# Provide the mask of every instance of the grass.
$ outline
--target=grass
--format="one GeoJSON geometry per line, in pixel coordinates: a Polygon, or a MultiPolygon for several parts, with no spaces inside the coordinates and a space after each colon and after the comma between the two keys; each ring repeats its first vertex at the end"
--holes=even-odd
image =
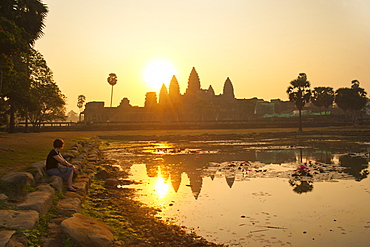
{"type": "MultiPolygon", "coordinates": [[[[0,133],[0,176],[13,172],[24,171],[33,163],[44,160],[51,149],[54,139],[61,138],[65,140],[65,149],[69,149],[73,145],[79,141],[89,139],[94,136],[98,136],[104,140],[109,140],[109,138],[117,136],[140,135],[160,136],[171,135],[180,135],[187,136],[205,134],[237,134],[260,133],[273,133],[296,132],[298,128],[272,128],[268,129],[224,129],[192,130],[152,130],[118,131],[82,131],[78,132],[74,131],[68,132],[51,132],[29,133],[14,133],[10,134],[4,132],[0,133]]],[[[327,131],[332,132],[354,130],[370,130],[370,126],[365,127],[358,127],[354,128],[342,127],[312,128],[304,128],[304,132],[321,131],[327,131]]]]}

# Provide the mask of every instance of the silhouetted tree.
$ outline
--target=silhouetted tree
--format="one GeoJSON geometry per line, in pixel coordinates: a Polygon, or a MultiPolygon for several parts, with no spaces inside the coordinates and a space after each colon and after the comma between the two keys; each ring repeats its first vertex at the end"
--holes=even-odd
{"type": "Polygon", "coordinates": [[[111,94],[111,98],[110,107],[112,107],[113,90],[113,86],[116,85],[117,81],[117,77],[115,73],[110,73],[108,78],[107,79],[108,83],[112,86],[111,94]]]}
{"type": "Polygon", "coordinates": [[[339,88],[335,93],[335,102],[339,108],[343,110],[346,114],[347,115],[352,115],[354,124],[356,124],[357,118],[357,114],[355,113],[364,108],[367,102],[367,96],[366,98],[367,93],[364,89],[359,86],[360,84],[358,80],[354,80],[353,79],[351,88],[339,88]]]}
{"type": "Polygon", "coordinates": [[[29,35],[29,37],[27,41],[30,45],[34,45],[35,40],[39,39],[43,34],[42,30],[45,26],[44,21],[48,12],[48,7],[39,0],[1,0],[0,5],[0,16],[12,21],[19,27],[25,30],[29,35]]]}
{"type": "Polygon", "coordinates": [[[11,58],[11,56],[19,55],[18,56],[28,52],[29,46],[27,42],[29,34],[26,33],[23,29],[19,27],[13,22],[9,20],[4,17],[0,17],[0,30],[2,30],[0,33],[0,96],[3,88],[3,80],[4,76],[10,76],[15,73],[13,61],[11,58]]]}
{"type": "Polygon", "coordinates": [[[3,66],[8,62],[10,62],[8,56],[18,54],[20,51],[24,53],[27,48],[25,44],[33,45],[36,39],[40,38],[43,35],[42,30],[44,27],[44,20],[46,17],[48,10],[46,6],[38,0],[2,0],[0,3],[0,25],[3,31],[0,36],[1,48],[5,49],[5,51],[1,51],[0,66],[0,94],[3,81],[3,66]],[[10,22],[16,24],[14,25],[8,23],[10,22]]]}
{"type": "Polygon", "coordinates": [[[80,110],[79,119],[80,122],[81,120],[81,111],[86,99],[87,98],[83,95],[79,95],[78,97],[77,106],[80,110]]]}
{"type": "Polygon", "coordinates": [[[334,100],[334,91],[332,87],[315,87],[313,91],[312,92],[311,98],[311,102],[316,106],[320,108],[320,113],[323,106],[326,109],[333,104],[334,100]]]}
{"type": "Polygon", "coordinates": [[[43,57],[38,51],[33,50],[29,60],[29,70],[31,74],[30,79],[29,104],[27,107],[28,116],[34,128],[39,128],[41,122],[48,122],[58,120],[65,120],[65,99],[66,99],[53,79],[53,74],[43,57]]]}
{"type": "Polygon", "coordinates": [[[289,83],[292,85],[288,87],[287,92],[289,96],[290,101],[294,102],[299,111],[299,127],[298,131],[302,132],[302,121],[301,112],[305,104],[310,101],[311,92],[310,87],[310,83],[307,79],[307,77],[305,73],[300,73],[297,79],[293,80],[289,83]]]}
{"type": "Polygon", "coordinates": [[[5,44],[6,45],[1,47],[6,49],[6,52],[2,52],[0,55],[0,93],[3,93],[2,97],[8,98],[7,101],[10,107],[9,113],[10,117],[9,126],[9,132],[14,132],[15,120],[15,114],[17,110],[17,105],[24,103],[24,97],[21,93],[21,91],[28,91],[27,87],[29,76],[29,74],[23,70],[28,65],[22,65],[27,58],[27,49],[34,44],[35,40],[42,36],[42,30],[44,27],[44,20],[48,11],[46,6],[40,0],[2,0],[0,3],[0,24],[6,27],[5,32],[1,32],[0,37],[1,45],[5,44]],[[17,84],[15,85],[7,85],[7,89],[11,89],[13,90],[3,92],[4,83],[9,84],[17,84]],[[16,24],[17,28],[11,27],[9,25],[9,21],[16,24]],[[8,71],[3,67],[8,67],[12,73],[6,74],[8,71]],[[13,94],[16,90],[19,94],[13,94]],[[25,43],[29,45],[26,49],[25,43]],[[17,65],[13,64],[16,60],[17,65]],[[16,78],[17,82],[14,81],[16,78]]]}

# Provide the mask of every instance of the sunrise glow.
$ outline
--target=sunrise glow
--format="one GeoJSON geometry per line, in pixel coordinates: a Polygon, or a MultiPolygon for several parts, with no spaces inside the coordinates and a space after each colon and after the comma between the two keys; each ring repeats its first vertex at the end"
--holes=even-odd
{"type": "Polygon", "coordinates": [[[167,86],[168,86],[172,76],[176,74],[174,67],[169,63],[165,61],[158,60],[153,62],[152,62],[148,65],[147,66],[144,71],[144,79],[147,84],[150,88],[150,90],[159,91],[163,83],[167,86]]]}

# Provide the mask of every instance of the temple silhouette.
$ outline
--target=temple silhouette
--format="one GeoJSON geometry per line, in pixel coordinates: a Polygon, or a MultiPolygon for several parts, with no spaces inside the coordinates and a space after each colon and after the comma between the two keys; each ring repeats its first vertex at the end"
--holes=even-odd
{"type": "Polygon", "coordinates": [[[188,79],[188,84],[185,93],[181,95],[179,84],[176,75],[172,77],[168,88],[163,84],[160,90],[158,97],[156,92],[146,92],[144,107],[132,106],[128,98],[123,98],[118,107],[105,107],[105,103],[100,101],[95,101],[86,103],[84,111],[80,114],[84,116],[84,122],[88,123],[111,122],[140,122],[157,121],[162,123],[177,122],[196,121],[249,120],[265,114],[270,114],[287,112],[291,113],[294,109],[294,103],[287,101],[282,101],[278,99],[268,102],[257,98],[245,99],[235,99],[233,83],[229,77],[225,80],[222,94],[216,95],[211,84],[207,89],[202,89],[199,75],[193,66],[188,79]]]}

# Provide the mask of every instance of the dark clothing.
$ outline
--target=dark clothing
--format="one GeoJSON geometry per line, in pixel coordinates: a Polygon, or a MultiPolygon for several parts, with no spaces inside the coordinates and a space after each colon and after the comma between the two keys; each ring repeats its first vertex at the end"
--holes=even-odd
{"type": "Polygon", "coordinates": [[[56,154],[57,155],[61,154],[54,149],[52,149],[49,153],[46,160],[46,172],[49,176],[53,176],[54,175],[62,177],[65,182],[69,178],[71,173],[73,172],[73,168],[70,167],[66,168],[59,168],[59,164],[57,160],[53,158],[56,154]]]}
{"type": "Polygon", "coordinates": [[[58,152],[54,149],[52,149],[49,153],[47,157],[46,164],[46,170],[52,169],[53,168],[57,168],[59,167],[58,162],[57,160],[53,158],[54,156],[59,154],[59,152],[58,152]]]}

